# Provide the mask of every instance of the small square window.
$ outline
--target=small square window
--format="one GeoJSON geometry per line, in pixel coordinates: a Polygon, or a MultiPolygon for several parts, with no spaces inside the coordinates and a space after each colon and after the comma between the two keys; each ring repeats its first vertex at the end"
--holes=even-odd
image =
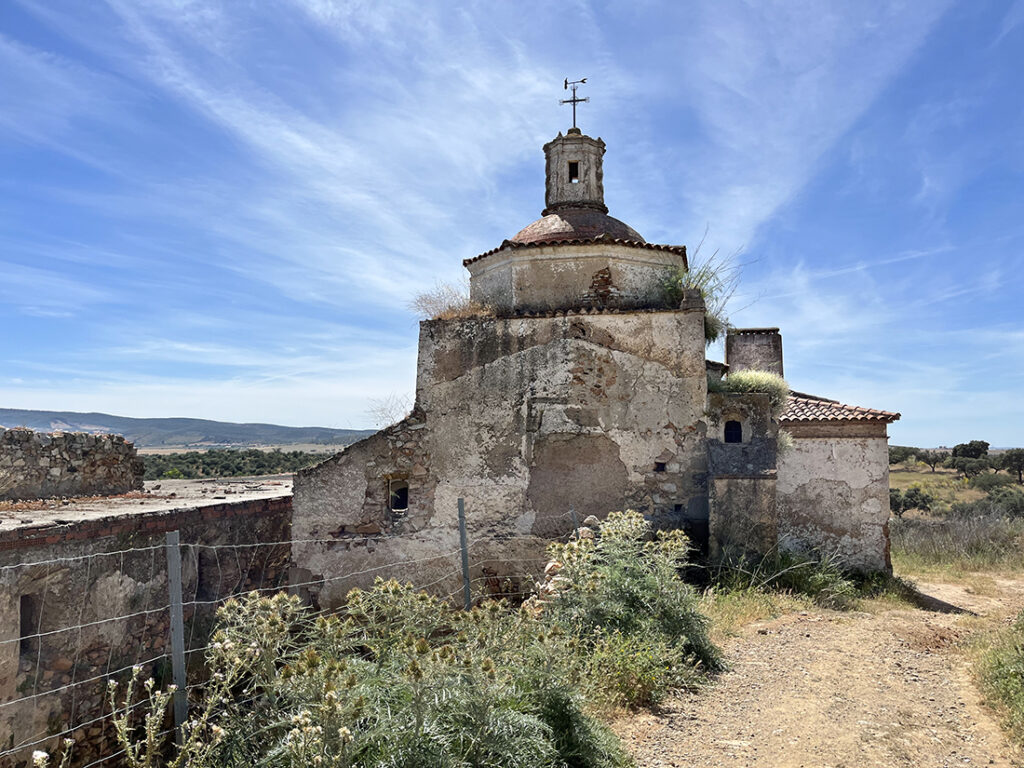
{"type": "Polygon", "coordinates": [[[654,467],[654,472],[666,472],[666,462],[655,462],[654,467]]]}
{"type": "Polygon", "coordinates": [[[741,422],[733,420],[725,422],[724,433],[724,443],[742,443],[742,426],[741,422]]]}

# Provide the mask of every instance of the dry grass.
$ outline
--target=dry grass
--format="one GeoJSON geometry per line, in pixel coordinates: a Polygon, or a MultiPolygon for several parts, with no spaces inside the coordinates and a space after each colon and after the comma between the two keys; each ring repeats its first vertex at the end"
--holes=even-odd
{"type": "Polygon", "coordinates": [[[902,464],[890,467],[890,487],[904,490],[916,485],[931,494],[938,500],[947,505],[957,502],[971,502],[985,497],[984,492],[967,487],[966,481],[958,477],[955,470],[940,468],[934,473],[926,465],[920,464],[910,468],[902,464]]]}
{"type": "Polygon", "coordinates": [[[421,319],[467,319],[493,316],[493,309],[470,299],[468,282],[460,284],[437,282],[434,287],[415,296],[409,306],[421,319]]]}
{"type": "Polygon", "coordinates": [[[735,636],[746,626],[754,622],[775,618],[789,612],[812,609],[814,605],[811,599],[801,595],[760,590],[719,590],[712,588],[703,593],[699,610],[711,619],[711,636],[714,643],[719,644],[729,637],[735,636]]]}
{"type": "Polygon", "coordinates": [[[1024,571],[1024,519],[1011,520],[997,517],[939,518],[906,515],[903,519],[890,521],[891,550],[894,566],[900,574],[936,576],[961,580],[980,573],[1008,573],[1024,571]]]}

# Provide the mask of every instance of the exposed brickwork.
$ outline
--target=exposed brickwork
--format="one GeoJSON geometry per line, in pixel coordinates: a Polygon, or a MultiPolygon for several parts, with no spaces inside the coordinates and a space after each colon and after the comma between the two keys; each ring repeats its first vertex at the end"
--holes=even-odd
{"type": "Polygon", "coordinates": [[[587,307],[614,307],[618,305],[622,293],[613,283],[610,268],[606,267],[594,274],[590,288],[581,298],[581,303],[587,307]]]}

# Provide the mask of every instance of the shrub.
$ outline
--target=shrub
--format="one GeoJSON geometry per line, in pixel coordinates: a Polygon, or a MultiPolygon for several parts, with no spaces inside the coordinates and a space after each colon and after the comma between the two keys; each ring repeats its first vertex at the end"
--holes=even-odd
{"type": "Polygon", "coordinates": [[[889,458],[889,464],[894,465],[899,464],[911,458],[915,457],[917,453],[920,449],[904,446],[897,446],[893,445],[888,448],[889,458]]]}
{"type": "Polygon", "coordinates": [[[778,417],[785,409],[790,390],[788,385],[782,377],[774,373],[757,370],[744,370],[729,373],[727,377],[721,380],[709,379],[709,391],[736,393],[761,393],[769,395],[769,401],[773,416],[778,417]]]}
{"type": "Polygon", "coordinates": [[[708,636],[708,620],[698,611],[698,597],[694,589],[680,579],[679,571],[687,562],[689,543],[682,531],[659,532],[653,537],[650,525],[636,512],[612,513],[602,525],[596,538],[551,545],[551,557],[557,565],[557,574],[549,583],[555,597],[542,605],[544,615],[584,643],[587,670],[606,687],[601,693],[613,703],[631,706],[656,702],[671,688],[691,686],[700,679],[700,672],[721,669],[721,655],[708,636]]]}
{"type": "MultiPolygon", "coordinates": [[[[227,602],[218,613],[219,623],[207,660],[210,676],[173,764],[199,768],[218,766],[407,766],[411,768],[467,768],[471,766],[571,766],[605,768],[630,765],[612,733],[585,711],[569,665],[571,639],[525,612],[513,612],[496,602],[464,613],[441,601],[394,582],[379,581],[371,591],[353,590],[343,614],[316,617],[290,596],[250,597],[227,602]]],[[[145,750],[162,748],[157,739],[135,744],[123,717],[118,731],[122,743],[145,765],[145,750]]],[[[152,699],[152,684],[147,682],[154,722],[167,706],[167,697],[152,699]]]]}
{"type": "Polygon", "coordinates": [[[997,473],[984,473],[971,478],[969,482],[969,487],[985,491],[990,491],[1000,487],[1011,485],[1015,483],[1014,479],[1008,475],[997,473]]]}
{"type": "Polygon", "coordinates": [[[956,517],[976,517],[980,516],[996,518],[1005,517],[1010,519],[1024,517],[1024,490],[1011,486],[1000,486],[990,490],[985,498],[970,502],[956,502],[951,505],[950,515],[956,517]]]}
{"type": "Polygon", "coordinates": [[[786,454],[794,448],[795,444],[792,434],[788,431],[783,429],[779,429],[777,435],[777,454],[781,456],[786,454]]]}
{"type": "Polygon", "coordinates": [[[902,502],[904,511],[914,509],[926,512],[931,511],[932,506],[935,501],[935,497],[930,493],[917,484],[912,484],[903,494],[902,502]]]}
{"type": "Polygon", "coordinates": [[[650,528],[638,514],[611,515],[594,539],[553,547],[562,571],[549,582],[547,591],[515,611],[503,602],[487,602],[467,612],[405,585],[379,580],[371,590],[353,590],[339,614],[317,616],[286,594],[230,600],[221,607],[207,660],[209,678],[194,705],[181,747],[169,748],[159,736],[170,697],[147,680],[140,720],[125,707],[134,695],[135,681],[119,705],[112,693],[117,733],[132,768],[163,765],[208,768],[227,766],[401,766],[411,768],[468,768],[478,766],[609,768],[632,765],[612,732],[594,717],[585,697],[617,705],[655,701],[672,687],[695,684],[704,671],[721,666],[719,653],[707,638],[707,620],[697,611],[695,592],[678,578],[689,546],[686,537],[675,532],[652,539],[650,528]]]}

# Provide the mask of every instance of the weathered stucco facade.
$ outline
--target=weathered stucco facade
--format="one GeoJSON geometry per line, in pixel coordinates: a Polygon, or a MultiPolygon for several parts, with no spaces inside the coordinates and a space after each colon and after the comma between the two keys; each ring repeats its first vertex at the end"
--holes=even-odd
{"type": "MultiPolygon", "coordinates": [[[[377,576],[396,576],[444,593],[459,587],[457,501],[464,498],[473,581],[529,582],[542,566],[547,542],[570,534],[574,520],[627,508],[639,510],[659,527],[684,527],[712,558],[767,554],[780,546],[832,547],[834,531],[860,530],[850,542],[874,549],[850,562],[857,567],[887,567],[886,546],[871,526],[888,508],[878,509],[877,466],[864,467],[869,480],[843,470],[823,485],[804,482],[803,474],[819,478],[833,469],[809,444],[783,465],[777,458],[778,419],[772,416],[767,395],[708,395],[707,377],[727,375],[730,366],[705,360],[704,304],[699,291],[666,291],[666,280],[687,268],[685,246],[648,244],[633,228],[609,216],[603,200],[602,143],[573,130],[544,146],[547,163],[546,206],[541,217],[493,250],[463,262],[470,273],[470,298],[488,312],[473,318],[423,321],[420,330],[415,407],[409,417],[296,476],[294,497],[295,583],[323,582],[311,596],[324,608],[340,603],[349,588],[369,583],[377,576]],[[859,488],[856,494],[834,493],[834,507],[816,528],[809,502],[820,503],[837,483],[859,488]]],[[[762,368],[782,373],[782,344],[778,329],[750,329],[730,335],[726,348],[737,368],[762,368]]]]}
{"type": "Polygon", "coordinates": [[[778,496],[781,548],[790,551],[816,550],[835,555],[849,566],[864,571],[890,571],[888,524],[890,515],[887,423],[893,415],[830,404],[832,419],[800,420],[802,397],[794,397],[783,419],[783,426],[793,437],[793,446],[780,456],[778,464],[778,496]],[[849,418],[858,411],[862,412],[862,419],[849,418]]]}
{"type": "MultiPolygon", "coordinates": [[[[365,570],[371,564],[417,559],[458,548],[457,499],[464,497],[474,556],[498,573],[522,574],[517,562],[539,560],[548,541],[572,530],[571,507],[579,519],[625,508],[640,509],[666,526],[691,517],[706,518],[705,461],[703,409],[706,392],[703,339],[703,304],[693,296],[688,307],[672,311],[567,313],[539,317],[430,321],[421,326],[416,409],[409,418],[296,477],[296,539],[337,538],[339,542],[296,545],[296,560],[313,577],[365,570]],[[389,499],[396,482],[407,488],[404,511],[389,509],[389,499]],[[371,544],[364,534],[382,534],[371,544]]],[[[326,587],[321,602],[335,603],[360,578],[339,580],[326,587]]],[[[421,566],[426,582],[452,572],[448,560],[421,566]]]]}

